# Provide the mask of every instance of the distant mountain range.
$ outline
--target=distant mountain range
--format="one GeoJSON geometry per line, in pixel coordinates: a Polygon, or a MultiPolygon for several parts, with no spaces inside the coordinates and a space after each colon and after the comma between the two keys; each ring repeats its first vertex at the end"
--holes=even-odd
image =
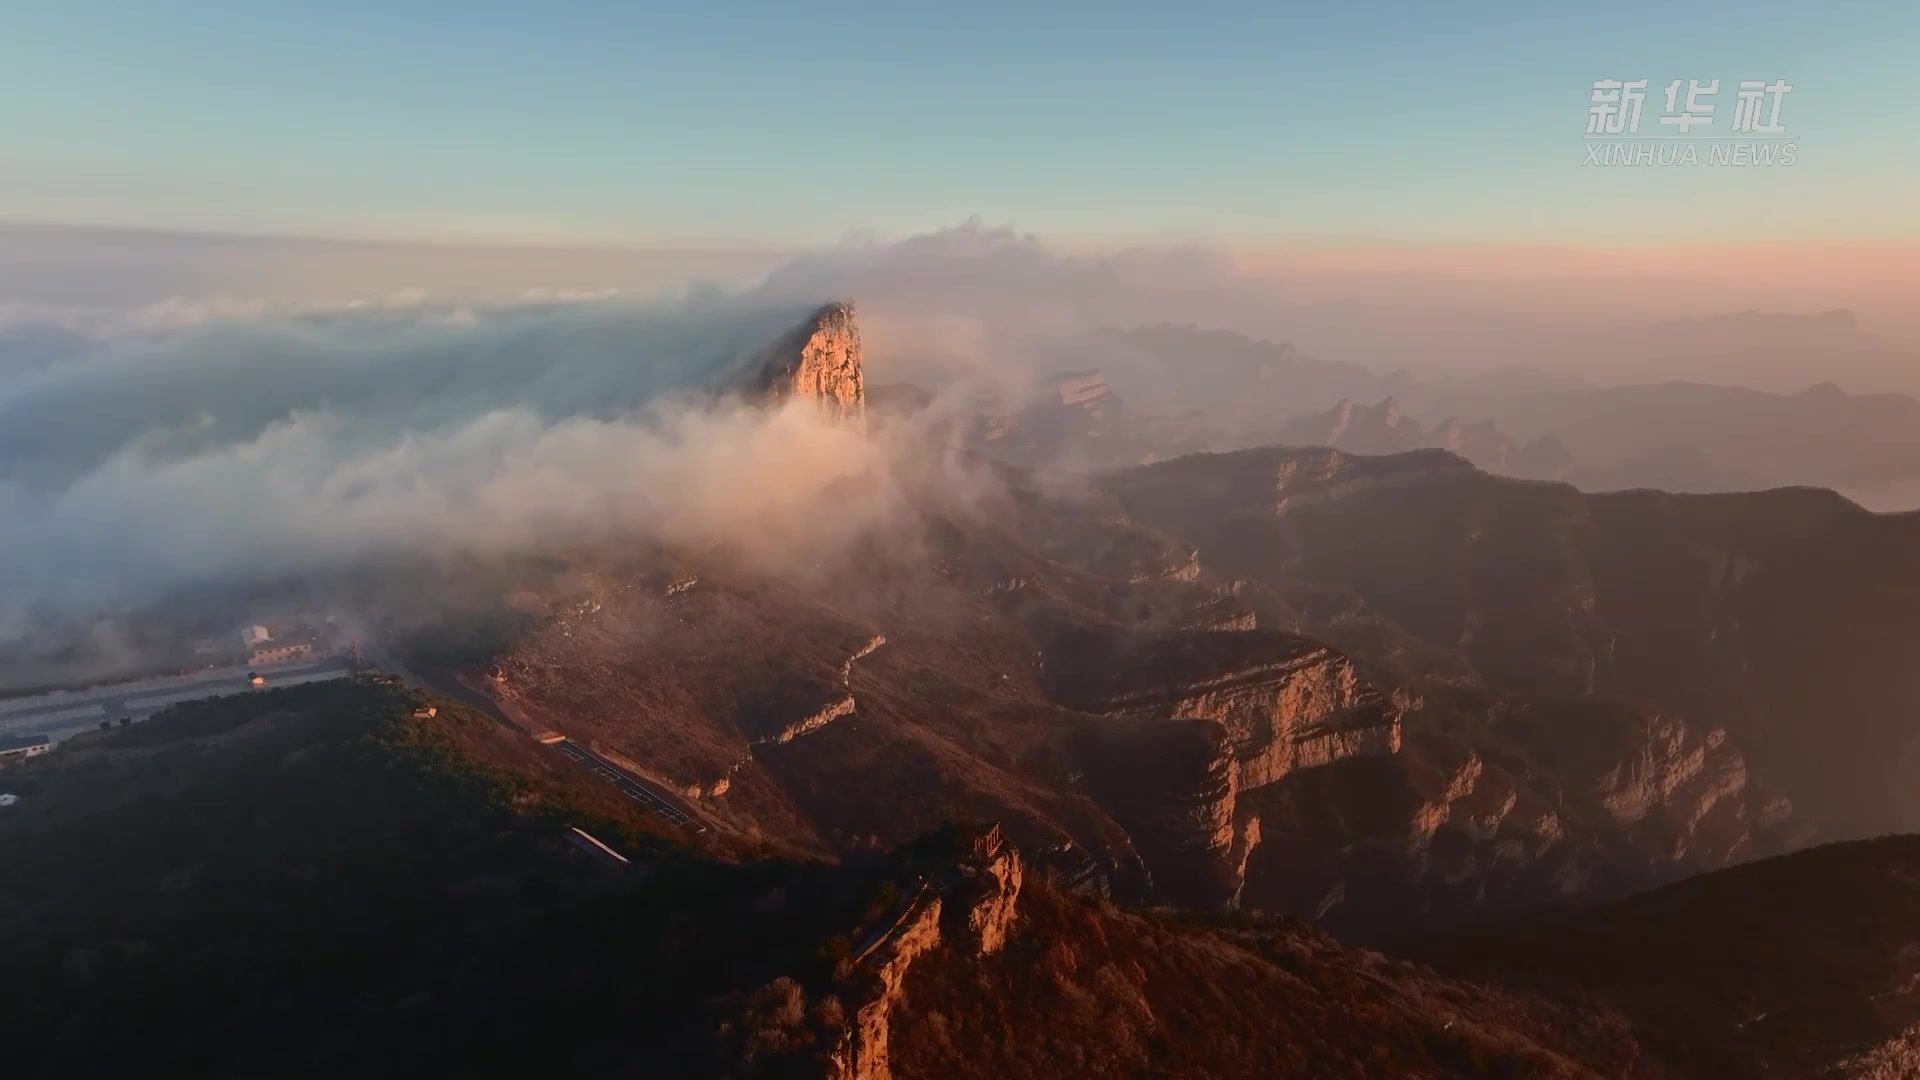
{"type": "Polygon", "coordinates": [[[1600,333],[1570,345],[1566,358],[1575,364],[1558,370],[1602,370],[1617,382],[1661,382],[1672,380],[1748,387],[1778,393],[1794,393],[1816,382],[1831,380],[1859,391],[1912,390],[1920,386],[1920,356],[1866,334],[1851,311],[1836,310],[1807,315],[1776,312],[1747,311],[1663,322],[1600,333]]]}
{"type": "MultiPolygon", "coordinates": [[[[1453,450],[1491,472],[1524,478],[1564,480],[1591,491],[1642,488],[1707,493],[1808,485],[1842,491],[1873,509],[1909,509],[1920,492],[1920,400],[1900,394],[1848,394],[1829,380],[1837,366],[1812,353],[1801,360],[1802,388],[1792,394],[1680,380],[1600,387],[1550,375],[1516,372],[1468,379],[1420,380],[1401,372],[1381,376],[1354,365],[1314,360],[1290,348],[1216,330],[1160,326],[1089,336],[1059,354],[1101,374],[1130,412],[1106,423],[1127,436],[1118,442],[1076,442],[1073,433],[1057,431],[1034,446],[1014,440],[1013,459],[1044,465],[1043,449],[1106,465],[1136,464],[1198,449],[1225,450],[1268,444],[1323,445],[1364,455],[1431,447],[1453,450]]],[[[1730,324],[1757,334],[1780,319],[1740,315],[1730,324]]],[[[1816,319],[1817,326],[1851,326],[1851,319],[1836,315],[1816,319]]],[[[1058,429],[1059,412],[1025,417],[1058,429]]],[[[1781,316],[1787,326],[1805,329],[1803,321],[1781,316]]],[[[1643,370],[1633,364],[1605,370],[1643,370]]]]}
{"type": "Polygon", "coordinates": [[[1490,472],[1527,479],[1564,480],[1573,472],[1574,458],[1555,435],[1541,435],[1522,446],[1487,419],[1467,424],[1450,417],[1428,430],[1401,411],[1393,398],[1368,407],[1343,399],[1327,412],[1297,418],[1279,429],[1278,442],[1289,445],[1330,447],[1362,455],[1396,454],[1423,448],[1446,449],[1490,472]]]}
{"type": "Polygon", "coordinates": [[[1732,491],[1784,486],[1815,486],[1867,493],[1920,477],[1920,401],[1899,394],[1850,395],[1827,382],[1794,394],[1776,394],[1730,387],[1675,382],[1629,386],[1569,389],[1511,394],[1437,393],[1428,407],[1476,405],[1482,414],[1518,438],[1556,437],[1579,465],[1567,478],[1593,490],[1647,487],[1678,491],[1732,491]]]}

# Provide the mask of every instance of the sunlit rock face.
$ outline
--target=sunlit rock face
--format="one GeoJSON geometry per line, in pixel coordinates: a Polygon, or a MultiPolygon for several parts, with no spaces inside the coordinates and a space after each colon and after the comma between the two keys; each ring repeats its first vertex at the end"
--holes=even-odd
{"type": "Polygon", "coordinates": [[[1392,756],[1401,748],[1401,705],[1360,675],[1349,657],[1327,647],[1285,632],[1254,630],[1129,636],[1094,630],[1059,637],[1044,658],[1051,691],[1073,707],[1122,722],[1103,726],[1101,743],[1087,750],[1088,785],[1128,829],[1163,891],[1199,908],[1228,904],[1243,888],[1245,861],[1261,834],[1244,797],[1298,772],[1358,758],[1392,756]]]}
{"type": "Polygon", "coordinates": [[[865,428],[865,394],[861,339],[852,305],[842,302],[825,305],[774,344],[758,374],[761,390],[771,401],[780,402],[795,398],[813,401],[833,419],[865,428]]]}
{"type": "Polygon", "coordinates": [[[956,949],[976,960],[1001,951],[1016,925],[1026,866],[1019,852],[996,824],[972,839],[951,864],[922,867],[922,883],[895,918],[859,950],[855,960],[869,975],[853,1003],[852,1016],[826,1061],[825,1076],[832,1080],[892,1080],[895,1074],[889,1057],[894,1012],[914,1005],[904,990],[907,978],[916,961],[943,948],[956,949]]]}

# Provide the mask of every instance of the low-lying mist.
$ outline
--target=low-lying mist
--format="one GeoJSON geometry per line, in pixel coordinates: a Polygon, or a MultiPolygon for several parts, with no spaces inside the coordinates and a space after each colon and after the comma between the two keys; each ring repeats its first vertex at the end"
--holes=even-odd
{"type": "Polygon", "coordinates": [[[249,314],[87,338],[81,346],[7,378],[0,397],[0,552],[0,645],[23,647],[32,635],[100,633],[89,621],[199,589],[278,581],[395,560],[479,560],[624,544],[713,549],[772,573],[801,574],[855,537],[887,526],[900,512],[898,460],[927,448],[907,447],[905,429],[876,438],[829,421],[805,400],[773,405],[745,393],[744,374],[807,306],[714,299],[650,306],[609,300],[479,308],[410,303],[376,308],[249,314]]]}

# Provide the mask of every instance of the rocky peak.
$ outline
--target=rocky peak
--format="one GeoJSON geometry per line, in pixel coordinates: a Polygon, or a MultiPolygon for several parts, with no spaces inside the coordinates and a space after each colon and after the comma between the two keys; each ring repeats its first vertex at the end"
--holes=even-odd
{"type": "Polygon", "coordinates": [[[768,351],[756,375],[759,391],[770,401],[781,402],[794,398],[811,400],[833,419],[864,427],[866,399],[860,334],[851,303],[835,302],[823,306],[777,341],[768,351]]]}
{"type": "Polygon", "coordinates": [[[958,872],[964,883],[967,937],[976,955],[987,955],[998,951],[1004,945],[1015,918],[1018,900],[1024,879],[1024,865],[1018,851],[1005,837],[999,825],[994,825],[973,842],[968,857],[960,862],[958,872]]]}
{"type": "Polygon", "coordinates": [[[1362,405],[1344,397],[1325,413],[1297,418],[1282,430],[1281,441],[1297,445],[1326,446],[1364,454],[1383,454],[1400,452],[1420,445],[1423,435],[1418,423],[1402,413],[1396,401],[1389,397],[1372,406],[1362,405]]]}
{"type": "Polygon", "coordinates": [[[1005,944],[1016,917],[1025,872],[1022,857],[997,824],[969,838],[951,860],[925,867],[919,887],[906,899],[898,915],[857,952],[855,960],[867,974],[866,993],[855,997],[848,1023],[826,1064],[828,1080],[890,1080],[894,1075],[889,1059],[892,1012],[905,1002],[903,988],[908,972],[917,959],[940,948],[960,948],[976,958],[998,952],[1005,944]]]}

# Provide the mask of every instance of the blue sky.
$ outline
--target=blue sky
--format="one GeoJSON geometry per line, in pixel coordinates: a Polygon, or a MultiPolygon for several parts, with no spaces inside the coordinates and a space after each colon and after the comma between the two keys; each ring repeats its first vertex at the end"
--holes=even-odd
{"type": "Polygon", "coordinates": [[[1585,244],[1915,238],[1920,224],[1920,5],[1904,2],[1837,4],[1258,3],[772,4],[277,2],[201,0],[191,5],[0,1],[0,219],[302,235],[557,243],[806,245],[861,231],[896,236],[978,215],[1078,244],[1197,240],[1242,246],[1500,242],[1585,244]],[[1801,139],[1801,162],[1790,169],[1581,169],[1587,90],[1603,77],[1651,78],[1648,128],[1668,78],[1721,78],[1720,116],[1743,77],[1793,82],[1783,120],[1801,139]]]}

